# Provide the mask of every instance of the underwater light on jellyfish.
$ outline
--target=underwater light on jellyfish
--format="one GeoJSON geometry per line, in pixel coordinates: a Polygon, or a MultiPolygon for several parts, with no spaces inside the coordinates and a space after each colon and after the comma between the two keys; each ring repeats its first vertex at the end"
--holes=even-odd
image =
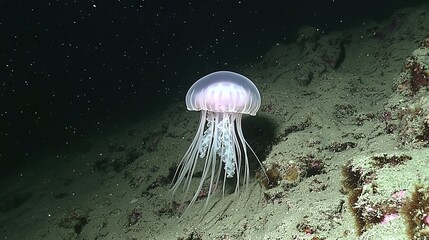
{"type": "Polygon", "coordinates": [[[215,188],[219,187],[219,182],[222,177],[222,191],[224,195],[226,178],[236,177],[235,194],[240,191],[240,183],[247,186],[249,179],[249,154],[248,149],[254,154],[259,163],[259,159],[244,137],[241,123],[243,114],[256,115],[261,103],[260,93],[254,83],[245,76],[229,71],[219,71],[207,75],[198,80],[191,86],[186,95],[186,105],[188,110],[201,112],[201,118],[197,132],[191,144],[179,164],[174,177],[172,189],[174,193],[182,184],[186,196],[190,188],[192,177],[199,161],[204,161],[201,179],[188,207],[192,206],[197,199],[204,185],[208,183],[206,206],[215,188]]]}

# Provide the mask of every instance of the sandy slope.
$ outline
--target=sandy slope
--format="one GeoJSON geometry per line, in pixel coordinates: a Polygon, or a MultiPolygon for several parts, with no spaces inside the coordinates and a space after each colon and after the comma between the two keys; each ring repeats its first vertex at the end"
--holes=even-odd
{"type": "MultiPolygon", "coordinates": [[[[345,164],[354,164],[378,154],[409,154],[413,159],[399,166],[403,174],[396,176],[394,167],[389,166],[377,168],[378,185],[390,190],[374,197],[387,199],[394,191],[405,190],[408,198],[416,181],[428,180],[429,173],[421,170],[419,179],[411,177],[420,165],[429,162],[425,145],[411,143],[403,144],[405,127],[412,131],[413,126],[396,117],[399,111],[420,101],[420,106],[425,107],[428,91],[423,88],[411,97],[407,90],[395,91],[405,77],[403,71],[406,60],[429,34],[429,18],[424,13],[429,7],[403,9],[387,20],[377,23],[368,22],[347,31],[324,34],[305,26],[295,44],[273,46],[260,63],[236,69],[254,81],[261,91],[263,105],[258,116],[245,118],[244,132],[250,143],[261,156],[267,169],[277,168],[281,173],[277,186],[266,190],[254,178],[247,191],[242,192],[237,200],[233,194],[227,194],[223,200],[220,194],[214,194],[208,211],[201,210],[204,201],[199,201],[180,219],[170,212],[177,209],[169,192],[169,169],[179,161],[193,138],[198,122],[198,113],[185,112],[184,103],[179,103],[133,126],[126,126],[89,140],[93,146],[88,152],[77,152],[55,157],[22,172],[19,176],[2,181],[0,213],[0,234],[2,239],[358,239],[358,230],[349,205],[348,192],[341,183],[344,179],[341,173],[345,164]],[[386,130],[383,114],[391,110],[397,128],[390,132],[386,130]],[[298,171],[299,177],[291,180],[286,175],[291,168],[298,171]],[[405,186],[391,180],[410,175],[405,186]]],[[[400,216],[385,224],[375,224],[363,232],[360,239],[405,239],[406,226],[404,218],[400,216]],[[395,233],[390,236],[385,235],[386,229],[395,233]]],[[[416,116],[416,125],[427,113],[425,109],[421,116],[416,116]]],[[[375,201],[370,195],[364,205],[375,201]]]]}

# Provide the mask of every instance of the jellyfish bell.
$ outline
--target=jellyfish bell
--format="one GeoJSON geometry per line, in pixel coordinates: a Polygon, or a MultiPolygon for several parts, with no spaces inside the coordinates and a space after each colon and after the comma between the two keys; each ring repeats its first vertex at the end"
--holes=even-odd
{"type": "Polygon", "coordinates": [[[185,99],[188,110],[198,111],[203,110],[215,112],[224,112],[239,113],[255,115],[260,108],[261,98],[257,88],[252,81],[244,76],[237,73],[226,71],[219,71],[210,74],[200,79],[192,85],[188,91],[185,99]]]}
{"type": "Polygon", "coordinates": [[[223,183],[222,189],[223,195],[225,190],[225,182],[226,178],[237,177],[235,192],[238,193],[240,188],[240,183],[247,186],[249,179],[249,174],[248,149],[253,153],[260,164],[261,164],[258,158],[245,139],[242,131],[241,120],[243,114],[255,115],[259,109],[261,104],[261,98],[258,90],[252,81],[240,74],[228,71],[219,71],[207,75],[195,82],[188,91],[185,99],[188,110],[201,112],[201,117],[199,126],[196,134],[191,144],[179,164],[174,178],[174,182],[172,187],[173,193],[183,184],[184,191],[186,196],[190,188],[191,180],[197,166],[198,160],[204,161],[202,175],[196,191],[191,200],[188,208],[196,201],[204,185],[208,184],[206,204],[209,202],[209,199],[214,190],[219,187],[219,182],[223,170],[223,183]]]}

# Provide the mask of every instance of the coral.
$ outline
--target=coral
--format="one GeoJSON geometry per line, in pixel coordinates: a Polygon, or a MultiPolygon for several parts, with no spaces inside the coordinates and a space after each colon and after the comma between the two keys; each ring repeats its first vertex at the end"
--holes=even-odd
{"type": "Polygon", "coordinates": [[[400,147],[409,146],[409,145],[413,146],[420,142],[424,141],[424,135],[422,130],[423,126],[422,122],[424,123],[423,117],[426,113],[426,110],[419,106],[421,104],[410,104],[411,106],[402,109],[397,112],[397,117],[399,121],[398,126],[398,142],[400,147]]]}
{"type": "Polygon", "coordinates": [[[290,162],[287,166],[285,171],[284,172],[283,176],[282,174],[282,179],[286,181],[288,183],[294,183],[299,181],[300,179],[301,170],[300,169],[294,162],[290,162]]]}
{"type": "Polygon", "coordinates": [[[259,182],[265,189],[269,189],[274,187],[278,185],[281,179],[280,175],[279,166],[278,164],[272,164],[265,172],[262,170],[257,172],[256,174],[256,178],[259,182]]]}
{"type": "Polygon", "coordinates": [[[344,188],[348,191],[353,191],[356,189],[361,187],[363,183],[364,179],[360,171],[355,171],[353,168],[353,164],[352,166],[351,161],[347,161],[349,162],[343,167],[342,172],[343,177],[342,184],[344,188]]]}
{"type": "Polygon", "coordinates": [[[416,138],[417,141],[426,143],[426,145],[429,141],[429,115],[423,119],[423,125],[422,129],[421,134],[417,135],[416,138]]]}
{"type": "MultiPolygon", "coordinates": [[[[360,235],[367,231],[377,224],[385,224],[395,219],[399,216],[398,212],[402,204],[401,202],[393,198],[389,199],[379,202],[372,202],[365,198],[369,194],[365,192],[365,186],[356,188],[349,194],[349,206],[350,210],[353,214],[358,234],[360,235]]],[[[372,189],[371,191],[376,191],[376,189],[372,189]]]]}
{"type": "Polygon", "coordinates": [[[323,161],[319,159],[317,159],[313,156],[309,155],[304,160],[304,162],[306,166],[305,171],[305,175],[308,177],[325,173],[325,165],[323,161]]]}
{"type": "Polygon", "coordinates": [[[390,193],[390,198],[374,198],[375,194],[379,193],[379,187],[376,181],[380,176],[376,176],[378,171],[383,168],[391,168],[403,164],[413,158],[404,154],[379,154],[372,156],[366,156],[357,160],[348,162],[343,169],[343,186],[348,192],[348,205],[354,217],[358,234],[361,235],[377,224],[384,224],[398,217],[399,210],[403,204],[405,195],[405,190],[398,190],[390,193]]]}
{"type": "Polygon", "coordinates": [[[412,159],[412,157],[407,155],[402,155],[398,156],[394,155],[389,156],[386,154],[381,155],[383,156],[374,156],[372,157],[373,159],[374,160],[372,164],[377,167],[381,168],[385,166],[385,165],[394,166],[401,164],[405,163],[404,162],[412,159]]]}
{"type": "Polygon", "coordinates": [[[420,65],[415,57],[411,57],[405,67],[410,73],[411,78],[410,76],[409,82],[411,91],[414,93],[418,91],[423,87],[427,87],[429,84],[429,72],[420,65]]]}
{"type": "MultiPolygon", "coordinates": [[[[259,181],[260,185],[266,189],[270,189],[280,185],[282,186],[283,190],[287,190],[297,185],[304,177],[309,178],[321,174],[325,173],[325,164],[323,159],[317,157],[311,154],[309,154],[298,157],[296,161],[290,161],[286,162],[282,161],[274,163],[269,166],[265,172],[261,171],[256,173],[256,177],[259,181]]],[[[323,191],[326,187],[325,183],[316,179],[312,179],[312,186],[309,191],[323,191]]]]}
{"type": "Polygon", "coordinates": [[[397,129],[397,125],[393,123],[392,124],[393,117],[393,113],[390,111],[385,111],[381,113],[380,119],[383,123],[384,121],[385,127],[385,132],[389,134],[391,134],[397,129]]]}
{"type": "Polygon", "coordinates": [[[307,235],[315,234],[317,232],[317,228],[308,223],[309,222],[305,219],[303,219],[296,227],[298,231],[305,233],[307,235]]]}
{"type": "Polygon", "coordinates": [[[407,94],[405,95],[412,96],[416,95],[419,90],[423,88],[428,90],[429,82],[429,39],[427,38],[421,42],[420,47],[414,50],[411,56],[407,58],[404,69],[398,78],[399,82],[398,89],[401,93],[402,92],[407,94]]]}
{"type": "Polygon", "coordinates": [[[405,217],[407,225],[407,232],[411,240],[428,240],[429,238],[429,187],[422,185],[417,185],[412,195],[405,203],[402,209],[401,214],[405,217]]]}
{"type": "Polygon", "coordinates": [[[334,142],[325,148],[331,152],[341,152],[349,149],[354,148],[358,145],[357,144],[353,142],[345,142],[341,143],[337,142],[334,142]]]}

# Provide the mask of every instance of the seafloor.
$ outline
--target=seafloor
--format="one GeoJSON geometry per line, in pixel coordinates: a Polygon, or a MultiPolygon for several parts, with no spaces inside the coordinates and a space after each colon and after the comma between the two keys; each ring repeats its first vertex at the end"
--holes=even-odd
{"type": "MultiPolygon", "coordinates": [[[[429,5],[401,9],[382,22],[364,22],[360,25],[343,31],[324,33],[310,26],[301,28],[295,43],[287,45],[278,44],[268,51],[261,62],[231,69],[251,78],[261,91],[262,108],[256,117],[246,117],[243,122],[244,134],[263,162],[269,178],[259,172],[257,162],[252,158],[251,184],[238,197],[231,193],[235,182],[227,183],[227,193],[223,199],[220,191],[214,194],[207,209],[203,209],[204,194],[184,216],[180,217],[183,206],[180,195],[172,197],[169,190],[173,170],[189,146],[198,126],[199,114],[186,111],[184,103],[177,103],[134,125],[121,126],[103,135],[88,139],[92,147],[86,150],[55,156],[33,164],[18,174],[1,180],[0,205],[0,239],[263,239],[429,239],[429,31],[429,5]]],[[[199,182],[196,175],[193,183],[199,182]]]]}

